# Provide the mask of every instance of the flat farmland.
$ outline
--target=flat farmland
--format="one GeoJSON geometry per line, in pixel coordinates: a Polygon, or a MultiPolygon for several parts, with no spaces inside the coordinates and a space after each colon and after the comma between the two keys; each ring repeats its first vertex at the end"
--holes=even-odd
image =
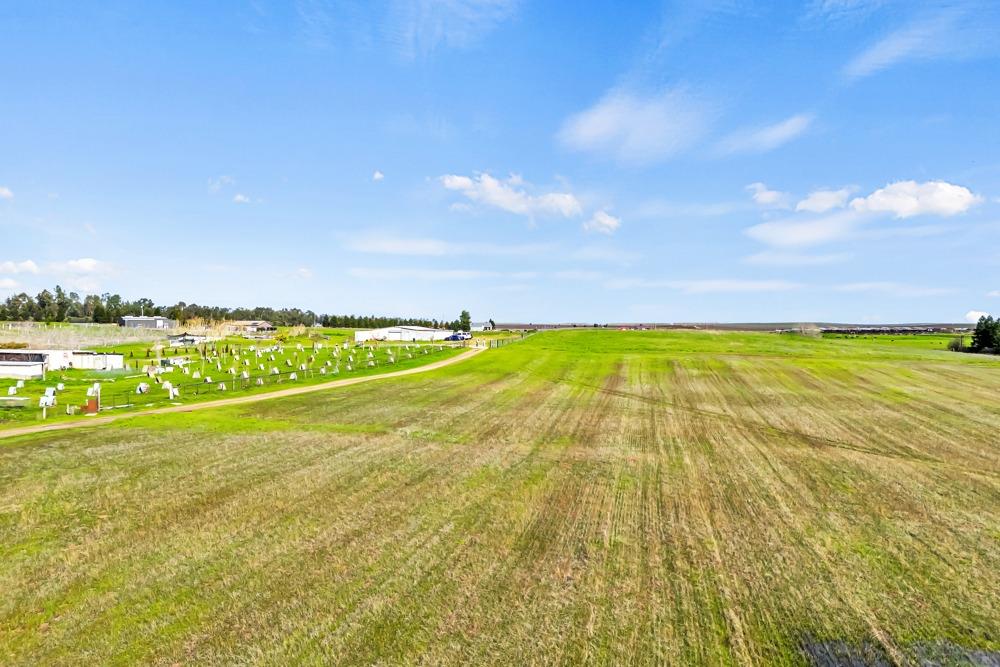
{"type": "Polygon", "coordinates": [[[0,441],[0,664],[549,664],[998,664],[1000,646],[1000,359],[906,346],[759,333],[564,331],[542,333],[432,373],[231,408],[127,419],[111,425],[0,441]]]}

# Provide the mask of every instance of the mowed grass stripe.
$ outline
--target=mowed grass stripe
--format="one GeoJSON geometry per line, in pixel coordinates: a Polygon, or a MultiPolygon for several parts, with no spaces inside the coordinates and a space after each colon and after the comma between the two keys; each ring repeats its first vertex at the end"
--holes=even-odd
{"type": "Polygon", "coordinates": [[[8,593],[0,603],[0,661],[11,664],[117,662],[428,664],[583,662],[610,664],[803,664],[805,643],[842,642],[908,661],[931,645],[999,651],[1000,490],[991,392],[1000,391],[1000,366],[940,352],[763,335],[670,333],[562,332],[540,335],[433,374],[197,414],[140,418],[106,429],[38,436],[0,452],[0,583],[8,593]],[[968,420],[952,385],[971,383],[968,420]]]}

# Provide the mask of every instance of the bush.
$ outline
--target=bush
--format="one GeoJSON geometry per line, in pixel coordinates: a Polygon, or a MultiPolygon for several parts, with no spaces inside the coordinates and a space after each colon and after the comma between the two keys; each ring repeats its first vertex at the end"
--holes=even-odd
{"type": "Polygon", "coordinates": [[[956,352],[961,352],[965,350],[964,337],[960,336],[956,336],[949,341],[948,346],[948,350],[956,352]]]}

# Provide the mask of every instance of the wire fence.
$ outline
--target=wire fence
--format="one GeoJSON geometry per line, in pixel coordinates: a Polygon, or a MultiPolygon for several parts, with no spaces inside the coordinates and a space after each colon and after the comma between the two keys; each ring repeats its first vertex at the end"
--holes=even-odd
{"type": "Polygon", "coordinates": [[[520,332],[520,336],[518,337],[499,338],[490,340],[490,348],[493,349],[503,347],[512,343],[519,342],[534,334],[536,332],[520,332]]]}
{"type": "MultiPolygon", "coordinates": [[[[209,376],[180,383],[158,377],[150,378],[147,393],[137,393],[136,388],[117,390],[102,387],[101,396],[101,410],[124,408],[158,402],[167,402],[211,395],[220,397],[228,393],[246,391],[271,386],[300,384],[304,381],[322,378],[329,380],[358,376],[357,371],[378,368],[389,370],[399,362],[374,358],[370,359],[359,358],[352,370],[340,371],[339,365],[331,367],[327,366],[288,369],[277,372],[253,373],[242,371],[236,376],[226,371],[214,378],[209,376]],[[172,388],[177,390],[177,396],[172,398],[164,387],[166,382],[170,382],[172,388]]],[[[451,347],[467,347],[464,340],[460,345],[440,345],[438,352],[451,347]]],[[[427,356],[435,354],[434,350],[428,349],[427,356]]],[[[415,351],[410,355],[415,356],[420,353],[415,351]]]]}

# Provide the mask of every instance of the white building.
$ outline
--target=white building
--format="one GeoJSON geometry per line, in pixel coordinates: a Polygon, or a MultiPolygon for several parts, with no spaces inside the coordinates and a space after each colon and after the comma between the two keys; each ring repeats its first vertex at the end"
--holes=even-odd
{"type": "Polygon", "coordinates": [[[56,371],[69,369],[102,370],[120,370],[124,368],[124,355],[115,353],[104,353],[81,350],[34,350],[18,349],[16,350],[0,350],[0,364],[3,368],[0,373],[10,373],[1,377],[26,377],[20,373],[32,373],[31,377],[41,377],[44,371],[56,371]],[[32,369],[26,370],[19,366],[26,363],[30,364],[32,369]],[[36,372],[35,365],[41,364],[40,372],[36,372]]]}
{"type": "Polygon", "coordinates": [[[177,321],[161,316],[131,316],[127,315],[119,318],[118,326],[129,328],[171,329],[177,327],[177,321]]]}
{"type": "Polygon", "coordinates": [[[0,378],[9,379],[35,379],[44,377],[45,367],[45,356],[39,353],[22,350],[0,350],[0,378]]]}
{"type": "Polygon", "coordinates": [[[481,332],[490,331],[494,329],[493,323],[492,325],[489,321],[486,322],[472,322],[470,328],[471,331],[476,332],[481,332]]]}
{"type": "Polygon", "coordinates": [[[401,325],[369,330],[355,331],[355,342],[362,342],[371,340],[384,341],[395,341],[414,342],[437,341],[445,340],[452,335],[452,331],[412,325],[401,325]]]}

